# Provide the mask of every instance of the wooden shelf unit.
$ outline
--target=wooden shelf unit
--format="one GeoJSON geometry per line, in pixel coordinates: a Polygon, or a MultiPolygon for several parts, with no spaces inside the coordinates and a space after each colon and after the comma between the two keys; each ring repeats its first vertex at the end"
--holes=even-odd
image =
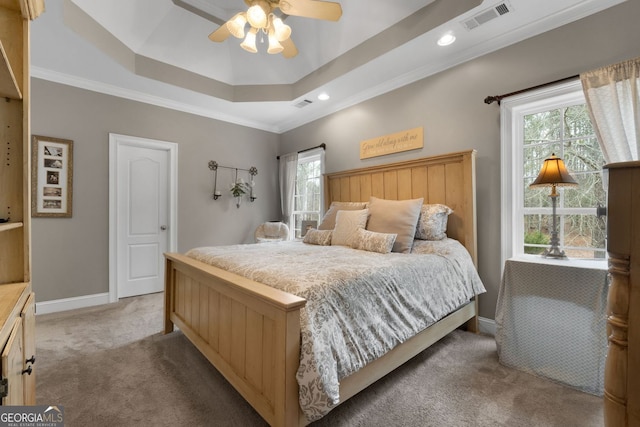
{"type": "Polygon", "coordinates": [[[609,258],[609,271],[611,279],[607,308],[607,327],[609,346],[605,369],[604,422],[605,427],[634,427],[640,425],[640,160],[631,162],[613,163],[605,166],[609,174],[607,221],[608,234],[607,247],[609,258]]]}
{"type": "Polygon", "coordinates": [[[35,299],[31,285],[30,157],[29,52],[30,21],[44,11],[44,0],[0,0],[0,218],[6,221],[0,224],[0,405],[35,405],[35,400],[35,299]]]}
{"type": "Polygon", "coordinates": [[[0,44],[0,97],[15,99],[22,99],[22,94],[6,53],[1,41],[0,44]]]}

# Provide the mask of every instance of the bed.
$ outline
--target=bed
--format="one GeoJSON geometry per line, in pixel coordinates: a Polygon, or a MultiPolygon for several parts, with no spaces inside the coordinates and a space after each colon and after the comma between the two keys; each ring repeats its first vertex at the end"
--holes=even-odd
{"type": "MultiPolygon", "coordinates": [[[[270,425],[304,425],[310,422],[300,406],[300,396],[304,397],[296,377],[301,367],[302,328],[306,318],[305,299],[285,291],[251,279],[260,277],[249,273],[246,278],[242,269],[228,271],[223,264],[216,266],[183,254],[166,254],[165,299],[165,333],[171,332],[176,325],[270,425]]],[[[403,200],[423,198],[425,204],[445,204],[454,210],[447,222],[447,236],[466,249],[472,265],[477,266],[475,207],[475,150],[329,174],[325,176],[325,200],[328,207],[333,202],[367,202],[373,197],[388,200],[403,200]]],[[[451,312],[410,338],[403,339],[389,351],[339,380],[339,402],[344,401],[402,364],[456,328],[466,325],[469,330],[477,331],[477,296],[454,306],[451,312]]],[[[262,245],[281,245],[282,244],[238,245],[235,250],[247,250],[262,245]]],[[[305,245],[299,242],[286,242],[284,246],[305,245]]],[[[212,250],[218,255],[225,250],[218,248],[212,250]]]]}

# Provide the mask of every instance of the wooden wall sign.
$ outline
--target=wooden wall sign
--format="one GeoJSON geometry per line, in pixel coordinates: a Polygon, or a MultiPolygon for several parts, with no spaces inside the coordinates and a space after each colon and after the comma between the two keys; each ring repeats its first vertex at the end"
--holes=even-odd
{"type": "Polygon", "coordinates": [[[360,159],[364,159],[379,156],[421,148],[423,147],[423,128],[419,127],[392,134],[382,136],[367,140],[361,141],[360,146],[360,159]]]}

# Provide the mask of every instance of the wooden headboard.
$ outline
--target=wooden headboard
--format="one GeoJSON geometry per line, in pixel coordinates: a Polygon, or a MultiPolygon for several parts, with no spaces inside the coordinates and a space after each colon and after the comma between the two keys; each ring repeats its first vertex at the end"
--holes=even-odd
{"type": "Polygon", "coordinates": [[[424,198],[424,203],[443,203],[454,210],[448,221],[447,235],[461,242],[467,248],[477,268],[477,252],[475,162],[476,150],[465,151],[382,165],[368,167],[333,173],[325,174],[325,203],[327,210],[332,201],[368,201],[371,195],[378,198],[397,200],[424,198]]]}

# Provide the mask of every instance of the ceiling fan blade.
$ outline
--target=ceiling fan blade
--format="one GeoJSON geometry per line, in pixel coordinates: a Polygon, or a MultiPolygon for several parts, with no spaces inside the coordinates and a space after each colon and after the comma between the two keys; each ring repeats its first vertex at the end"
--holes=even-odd
{"type": "Polygon", "coordinates": [[[288,38],[280,43],[283,46],[284,50],[282,51],[282,55],[286,58],[290,58],[294,57],[298,54],[298,50],[291,38],[288,38]]]}
{"type": "Polygon", "coordinates": [[[218,29],[213,32],[208,36],[211,41],[218,42],[222,42],[226,40],[231,34],[226,23],[221,25],[218,29]]]}
{"type": "Polygon", "coordinates": [[[335,2],[312,0],[280,0],[278,6],[284,14],[311,18],[334,21],[339,20],[342,14],[342,9],[340,4],[335,2]]]}

